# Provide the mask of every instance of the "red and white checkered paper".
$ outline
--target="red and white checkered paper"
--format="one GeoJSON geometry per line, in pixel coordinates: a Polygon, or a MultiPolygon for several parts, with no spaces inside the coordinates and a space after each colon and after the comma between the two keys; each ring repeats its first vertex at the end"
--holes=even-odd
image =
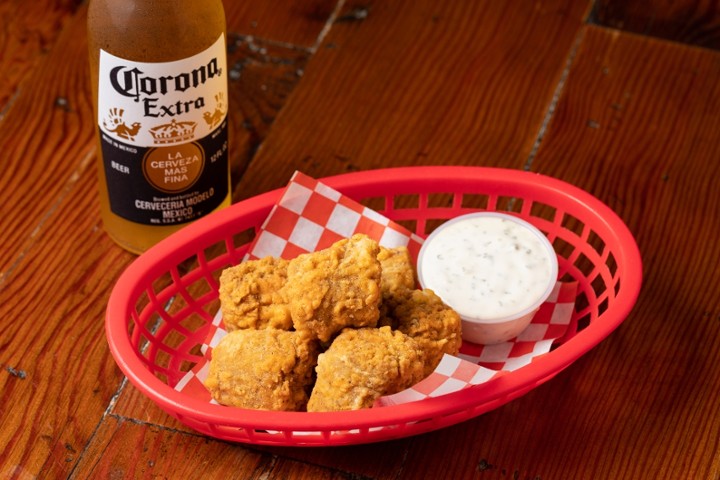
{"type": "Polygon", "coordinates": [[[372,210],[361,205],[318,181],[299,172],[295,172],[281,199],[268,216],[249,251],[249,259],[257,259],[269,256],[291,259],[301,254],[321,250],[329,247],[336,242],[357,233],[363,233],[377,241],[380,245],[391,248],[401,246],[407,246],[412,255],[416,257],[422,243],[422,239],[401,226],[372,210]]]}
{"type": "MultiPolygon", "coordinates": [[[[318,181],[296,171],[278,203],[274,206],[248,251],[245,260],[257,259],[269,256],[291,259],[302,253],[317,251],[328,247],[337,241],[357,233],[364,233],[386,247],[407,246],[413,258],[416,258],[423,240],[400,225],[352,200],[318,181]]],[[[548,301],[543,304],[528,328],[515,339],[501,344],[485,346],[464,342],[458,357],[445,355],[436,370],[421,382],[402,392],[379,399],[375,407],[405,403],[454,392],[472,385],[480,384],[528,364],[535,358],[549,351],[554,341],[564,335],[570,322],[576,293],[576,283],[558,283],[548,301]]],[[[206,360],[198,364],[179,381],[175,389],[200,400],[214,402],[202,382],[207,376],[211,352],[226,332],[223,327],[221,312],[217,312],[206,341],[201,349],[206,360]]]]}
{"type": "Polygon", "coordinates": [[[399,393],[381,398],[376,402],[376,406],[395,405],[437,396],[458,391],[469,386],[481,384],[499,376],[525,366],[541,355],[549,352],[554,341],[565,336],[571,318],[577,287],[575,282],[569,283],[557,282],[549,298],[540,308],[533,318],[530,325],[516,338],[506,342],[492,345],[481,345],[464,341],[457,357],[445,355],[438,366],[432,374],[414,386],[399,393]]]}

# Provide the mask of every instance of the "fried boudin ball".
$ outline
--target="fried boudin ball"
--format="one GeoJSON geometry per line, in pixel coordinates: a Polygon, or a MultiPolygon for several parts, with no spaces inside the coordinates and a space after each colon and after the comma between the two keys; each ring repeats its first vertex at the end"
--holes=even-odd
{"type": "Polygon", "coordinates": [[[236,266],[225,269],[222,273],[220,279],[219,296],[225,328],[229,331],[249,328],[253,329],[272,328],[287,330],[293,327],[289,307],[280,292],[287,280],[287,260],[269,257],[258,260],[246,261],[236,266]]]}
{"type": "Polygon", "coordinates": [[[416,288],[416,277],[411,258],[407,247],[386,248],[381,246],[378,255],[378,259],[381,265],[381,292],[384,299],[391,297],[395,292],[407,290],[416,288]]]}
{"type": "Polygon", "coordinates": [[[371,407],[377,398],[401,391],[415,384],[423,378],[423,354],[416,342],[401,332],[393,331],[388,327],[377,328],[345,329],[337,336],[327,351],[319,356],[316,370],[317,378],[307,407],[308,411],[327,411],[354,410],[371,407]]]}
{"type": "Polygon", "coordinates": [[[377,258],[379,248],[378,243],[364,235],[360,234],[337,242],[328,248],[314,253],[303,254],[290,261],[288,268],[288,279],[283,293],[288,300],[293,324],[296,330],[326,342],[345,327],[375,327],[379,316],[381,266],[377,258]]]}
{"type": "Polygon", "coordinates": [[[389,248],[381,246],[378,256],[381,266],[381,296],[380,313],[378,326],[389,326],[397,328],[388,312],[388,305],[393,303],[397,294],[400,294],[408,289],[414,289],[416,285],[416,277],[411,258],[407,247],[403,247],[389,248]]]}
{"type": "Polygon", "coordinates": [[[391,323],[396,329],[414,339],[418,344],[425,354],[426,361],[425,368],[425,376],[429,375],[439,364],[444,354],[457,355],[462,342],[461,320],[458,314],[444,303],[432,290],[405,290],[396,294],[394,300],[386,303],[388,319],[382,321],[387,324],[391,323]]]}
{"type": "Polygon", "coordinates": [[[273,329],[260,330],[236,330],[227,334],[213,350],[208,375],[205,384],[214,399],[224,405],[253,409],[293,411],[304,411],[313,380],[313,369],[317,361],[318,350],[315,342],[308,342],[295,332],[273,329]]]}

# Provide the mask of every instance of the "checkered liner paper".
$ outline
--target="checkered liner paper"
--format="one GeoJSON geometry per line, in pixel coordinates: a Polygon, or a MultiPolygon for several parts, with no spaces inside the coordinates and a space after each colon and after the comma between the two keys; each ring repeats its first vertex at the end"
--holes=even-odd
{"type": "MultiPolygon", "coordinates": [[[[364,233],[386,247],[407,246],[413,258],[417,257],[422,242],[421,238],[376,212],[363,206],[316,180],[296,171],[278,203],[273,208],[248,251],[245,261],[270,256],[291,259],[302,253],[317,251],[328,247],[337,241],[357,233],[364,233]]],[[[457,357],[446,355],[433,373],[413,387],[393,395],[382,397],[376,402],[375,407],[400,404],[454,392],[472,385],[480,384],[531,363],[537,357],[549,352],[554,341],[564,336],[570,323],[577,287],[575,283],[558,283],[549,298],[541,307],[526,330],[513,340],[499,344],[485,346],[464,342],[457,357]]],[[[207,376],[212,349],[227,332],[223,328],[221,311],[214,318],[206,343],[201,347],[205,360],[199,363],[178,382],[175,389],[195,398],[215,403],[202,383],[207,376]]]]}

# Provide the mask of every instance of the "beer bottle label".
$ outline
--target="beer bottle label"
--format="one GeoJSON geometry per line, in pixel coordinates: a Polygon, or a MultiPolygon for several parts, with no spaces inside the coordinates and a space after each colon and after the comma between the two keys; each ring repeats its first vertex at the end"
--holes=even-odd
{"type": "Polygon", "coordinates": [[[154,63],[136,62],[117,57],[101,49],[99,65],[98,108],[98,122],[103,161],[108,190],[110,207],[113,213],[133,222],[150,225],[175,225],[195,220],[219,206],[228,194],[227,85],[225,40],[222,34],[211,47],[195,56],[172,62],[154,63]]]}

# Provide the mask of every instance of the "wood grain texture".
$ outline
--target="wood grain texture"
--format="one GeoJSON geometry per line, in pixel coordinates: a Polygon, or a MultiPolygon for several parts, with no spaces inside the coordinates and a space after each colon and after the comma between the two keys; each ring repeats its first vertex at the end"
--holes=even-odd
{"type": "MultiPolygon", "coordinates": [[[[32,244],[37,241],[46,217],[55,209],[82,172],[90,167],[93,146],[92,107],[90,102],[86,44],[83,37],[85,8],[82,8],[66,25],[52,50],[43,59],[42,63],[25,80],[22,94],[18,96],[0,124],[0,145],[4,146],[3,167],[0,171],[0,189],[9,201],[0,202],[0,230],[4,232],[0,240],[0,247],[4,253],[0,259],[0,287],[6,282],[15,264],[32,244]]],[[[89,201],[95,194],[91,188],[86,195],[89,201]]]]}
{"type": "MultiPolygon", "coordinates": [[[[626,220],[638,239],[645,261],[646,284],[636,309],[619,330],[551,382],[497,410],[460,425],[407,440],[407,451],[400,476],[404,478],[716,478],[720,472],[718,404],[713,401],[720,377],[713,365],[719,349],[720,307],[710,285],[717,285],[718,254],[702,248],[718,235],[717,164],[711,159],[718,148],[718,69],[717,54],[591,27],[584,33],[551,122],[530,168],[576,184],[604,200],[626,220]],[[673,234],[680,229],[692,237],[673,234]],[[425,462],[425,458],[443,459],[439,462],[425,462]]],[[[287,455],[309,462],[337,466],[339,462],[324,451],[288,451],[287,455]]],[[[341,468],[356,473],[369,474],[352,461],[341,468]]],[[[377,473],[371,478],[389,478],[377,473]]]]}
{"type": "Polygon", "coordinates": [[[594,20],[601,25],[641,34],[714,49],[720,49],[720,7],[715,0],[684,0],[659,2],[650,0],[598,0],[594,20]]]}
{"type": "MultiPolygon", "coordinates": [[[[67,189],[65,182],[71,182],[87,168],[93,169],[94,125],[88,78],[85,23],[87,5],[83,5],[67,23],[52,50],[47,53],[25,81],[25,94],[17,97],[3,119],[0,131],[0,145],[9,145],[4,154],[0,182],[3,195],[13,199],[13,203],[3,202],[1,208],[0,230],[7,233],[0,240],[0,248],[9,253],[0,258],[0,285],[6,279],[14,264],[35,237],[34,233],[41,227],[36,220],[44,216],[31,217],[24,213],[30,210],[48,212],[57,207],[54,203],[67,189]],[[53,169],[47,169],[48,161],[30,161],[36,159],[56,158],[53,169]]],[[[306,50],[275,45],[265,40],[255,40],[233,34],[229,40],[230,92],[231,97],[230,130],[231,161],[235,182],[239,180],[279,110],[301,76],[308,54],[306,50]]],[[[243,16],[229,9],[228,21],[240,22],[243,16]]],[[[257,2],[260,18],[268,14],[264,2],[257,2]]],[[[253,9],[245,2],[244,15],[252,15],[253,9]]],[[[229,23],[228,28],[231,32],[240,30],[236,23],[229,23]]],[[[302,31],[315,32],[310,28],[300,27],[302,19],[295,22],[302,31]]],[[[272,32],[259,28],[259,33],[268,34],[272,32]]],[[[89,191],[88,202],[96,194],[89,191]]]]}
{"type": "MultiPolygon", "coordinates": [[[[347,477],[365,479],[390,480],[400,478],[405,478],[407,454],[412,445],[412,439],[402,439],[378,443],[345,447],[302,449],[286,447],[259,447],[261,450],[281,457],[345,472],[347,477]]],[[[296,478],[292,476],[287,478],[296,478]]]]}
{"type": "Polygon", "coordinates": [[[275,463],[271,456],[252,452],[244,449],[236,449],[231,445],[222,442],[214,441],[198,435],[186,434],[163,428],[128,421],[112,416],[106,418],[96,433],[90,448],[82,454],[77,466],[70,478],[197,478],[201,475],[205,478],[229,478],[235,475],[250,478],[265,475],[273,469],[275,463]]]}
{"type": "Polygon", "coordinates": [[[65,24],[71,19],[81,0],[55,0],[51,2],[28,2],[21,0],[7,0],[0,3],[0,17],[5,28],[0,28],[0,120],[11,106],[11,100],[16,94],[23,80],[37,68],[48,51],[52,49],[65,24]]]}
{"type": "MultiPolygon", "coordinates": [[[[598,196],[621,215],[635,235],[644,258],[644,288],[632,315],[611,338],[601,344],[586,361],[571,370],[577,397],[577,405],[567,411],[571,424],[558,423],[548,432],[561,448],[573,448],[578,454],[559,463],[556,471],[540,472],[543,477],[574,469],[592,472],[594,477],[663,478],[717,478],[720,471],[720,404],[713,400],[720,389],[720,373],[714,366],[720,351],[720,302],[710,286],[720,283],[720,252],[708,248],[720,233],[720,195],[717,190],[720,167],[715,160],[720,146],[720,87],[720,53],[590,27],[587,31],[549,129],[533,164],[533,170],[565,179],[598,196]],[[638,452],[635,461],[614,462],[613,457],[626,448],[638,452]],[[594,441],[577,448],[581,432],[591,433],[594,441]],[[591,466],[583,461],[593,457],[591,466]]],[[[568,397],[557,391],[556,400],[568,397]]]]}
{"type": "Polygon", "coordinates": [[[305,50],[314,48],[328,21],[332,17],[338,2],[331,0],[293,0],[245,1],[223,0],[224,4],[229,34],[254,37],[261,39],[270,40],[275,44],[282,45],[305,50]]]}
{"type": "Polygon", "coordinates": [[[229,121],[231,130],[230,137],[231,172],[233,185],[239,182],[260,144],[265,138],[278,112],[303,74],[306,63],[323,34],[327,24],[333,18],[336,2],[331,0],[321,0],[282,2],[272,1],[242,2],[225,0],[224,4],[228,27],[228,66],[230,70],[229,84],[230,102],[229,121]]]}
{"type": "Polygon", "coordinates": [[[93,189],[94,176],[84,175],[74,184],[71,192],[58,202],[57,213],[46,219],[36,239],[14,269],[12,279],[4,284],[1,291],[0,316],[4,321],[0,336],[0,377],[2,424],[0,431],[0,477],[7,478],[9,474],[37,475],[42,472],[52,478],[63,477],[69,473],[104,414],[121,381],[121,375],[105,343],[103,321],[107,296],[115,280],[133,256],[116,248],[100,229],[97,214],[89,215],[86,209],[77,208],[81,192],[93,189]]]}
{"type": "Polygon", "coordinates": [[[489,165],[522,168],[533,146],[574,43],[576,34],[586,15],[590,2],[556,0],[532,5],[525,2],[438,3],[396,2],[346,2],[339,17],[354,19],[335,23],[306,68],[304,78],[275,122],[272,134],[262,146],[237,192],[242,198],[283,185],[296,168],[314,177],[393,165],[434,164],[489,165]]]}
{"type": "MultiPolygon", "coordinates": [[[[35,477],[41,473],[54,479],[70,474],[95,431],[120,384],[122,378],[106,346],[103,324],[105,304],[117,277],[135,257],[117,248],[102,231],[98,215],[94,159],[94,125],[88,80],[84,6],[64,22],[54,45],[38,60],[0,124],[0,143],[4,147],[0,186],[3,193],[1,230],[0,311],[4,329],[0,333],[0,375],[2,428],[0,434],[0,476],[35,477]]],[[[232,113],[230,134],[247,156],[254,153],[254,145],[261,141],[301,71],[307,50],[264,44],[258,40],[252,44],[264,46],[259,51],[242,45],[230,51],[232,61],[242,65],[242,74],[231,81],[232,101],[243,106],[232,113]]],[[[237,155],[235,168],[241,169],[241,158],[237,155]]]]}
{"type": "Polygon", "coordinates": [[[269,41],[255,38],[232,35],[228,41],[229,94],[231,107],[229,112],[231,171],[233,186],[237,185],[262,142],[267,136],[276,116],[302,77],[306,63],[311,54],[307,50],[275,45],[269,41]]]}
{"type": "MultiPolygon", "coordinates": [[[[46,44],[27,42],[27,68],[13,101],[0,120],[0,143],[3,147],[0,278],[0,478],[195,478],[200,472],[214,478],[327,479],[467,478],[471,479],[600,478],[720,478],[720,367],[720,302],[717,296],[720,224],[717,153],[720,149],[720,58],[717,52],[584,24],[590,2],[421,2],[227,2],[230,38],[233,168],[240,185],[236,199],[283,185],[296,167],[316,176],[376,167],[434,163],[523,167],[569,181],[602,199],[626,221],[638,240],[644,258],[645,284],[633,313],[615,333],[551,381],[498,409],[461,424],[419,436],[384,443],[338,448],[298,449],[235,445],[198,435],[169,417],[124,380],[108,350],[102,324],[107,297],[121,272],[135,257],[115,246],[101,230],[95,189],[93,125],[84,44],[84,6],[70,17],[72,2],[5,2],[0,8],[16,8],[26,26],[36,21],[46,44]]],[[[712,8],[708,2],[684,2],[700,12],[712,8]]],[[[0,66],[16,62],[4,54],[0,66]]]]}
{"type": "Polygon", "coordinates": [[[213,478],[259,479],[338,480],[349,478],[344,472],[289,459],[266,452],[248,449],[204,437],[146,424],[141,424],[109,415],[96,433],[91,447],[80,455],[80,461],[69,477],[74,479],[95,478],[213,478]]]}

